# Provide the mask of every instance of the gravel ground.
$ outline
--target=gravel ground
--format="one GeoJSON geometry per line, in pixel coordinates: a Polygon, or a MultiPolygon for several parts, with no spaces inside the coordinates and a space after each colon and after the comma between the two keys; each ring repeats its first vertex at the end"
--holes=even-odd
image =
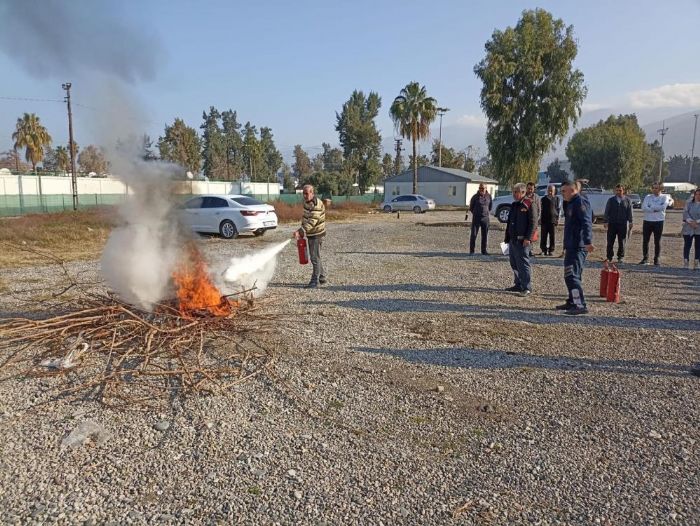
{"type": "MultiPolygon", "coordinates": [[[[468,230],[459,226],[464,212],[442,212],[419,216],[373,215],[359,221],[330,225],[323,251],[330,283],[318,290],[302,289],[311,269],[298,265],[292,246],[281,255],[277,274],[267,293],[266,311],[289,315],[267,342],[279,351],[278,371],[284,383],[259,378],[224,396],[176,399],[160,413],[110,411],[90,401],[48,401],[53,384],[51,379],[11,379],[0,382],[0,522],[11,524],[231,524],[700,524],[700,379],[688,375],[688,365],[700,359],[700,274],[681,269],[681,238],[664,236],[664,267],[627,266],[623,271],[623,302],[609,305],[596,297],[601,248],[583,273],[591,314],[573,319],[552,310],[565,296],[561,258],[535,258],[533,295],[525,299],[502,292],[513,280],[506,257],[465,255],[468,230]],[[82,421],[104,427],[103,442],[70,449],[60,444],[82,421]]],[[[0,277],[11,287],[39,300],[58,278],[55,266],[0,271],[0,277]]],[[[283,227],[261,239],[202,240],[211,259],[222,259],[287,238],[293,227],[283,227]]],[[[69,268],[84,279],[97,279],[97,263],[72,263],[69,268]]],[[[2,296],[5,314],[18,311],[15,295],[2,296]]],[[[495,224],[488,247],[495,254],[503,234],[495,224]]],[[[640,258],[640,234],[630,242],[630,263],[640,258]]],[[[678,214],[670,214],[668,232],[677,231],[678,214]]],[[[596,226],[596,245],[602,248],[604,231],[596,226]]]]}

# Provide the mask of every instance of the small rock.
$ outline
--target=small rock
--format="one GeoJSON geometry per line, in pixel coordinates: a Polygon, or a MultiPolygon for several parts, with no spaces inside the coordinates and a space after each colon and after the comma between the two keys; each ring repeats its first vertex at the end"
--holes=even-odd
{"type": "Polygon", "coordinates": [[[292,469],[290,469],[289,471],[288,469],[287,475],[291,478],[295,478],[297,474],[296,470],[292,469]]]}
{"type": "Polygon", "coordinates": [[[294,491],[294,497],[298,500],[302,498],[303,496],[302,492],[297,490],[298,491],[294,491]]]}
{"type": "Polygon", "coordinates": [[[159,431],[164,432],[168,430],[170,428],[171,424],[169,421],[165,420],[161,420],[154,425],[154,428],[159,431]]]}
{"type": "Polygon", "coordinates": [[[479,407],[479,410],[486,413],[493,413],[495,412],[495,408],[493,405],[489,404],[484,404],[479,407]]]}
{"type": "Polygon", "coordinates": [[[437,385],[435,389],[436,392],[440,393],[444,392],[445,388],[443,385],[437,385]]]}
{"type": "Polygon", "coordinates": [[[650,431],[648,436],[651,438],[656,439],[662,439],[662,435],[656,431],[655,430],[651,430],[653,431],[650,431]]]}

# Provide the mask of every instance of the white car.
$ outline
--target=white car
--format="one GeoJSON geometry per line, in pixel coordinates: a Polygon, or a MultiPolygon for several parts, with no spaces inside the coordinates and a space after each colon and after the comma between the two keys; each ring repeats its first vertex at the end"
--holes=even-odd
{"type": "Polygon", "coordinates": [[[190,199],[180,206],[178,214],[183,224],[196,232],[207,233],[218,233],[223,237],[229,239],[235,238],[242,233],[252,233],[257,236],[262,235],[268,230],[278,228],[278,219],[273,206],[242,195],[201,195],[190,199]]]}
{"type": "Polygon", "coordinates": [[[435,201],[418,194],[408,194],[406,195],[402,195],[386,200],[381,204],[381,208],[387,213],[402,210],[410,210],[416,213],[423,213],[429,210],[435,209],[435,201]]]}

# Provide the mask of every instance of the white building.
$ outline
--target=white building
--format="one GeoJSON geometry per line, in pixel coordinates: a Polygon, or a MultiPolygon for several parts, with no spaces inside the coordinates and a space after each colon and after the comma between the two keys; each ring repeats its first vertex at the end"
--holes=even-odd
{"type": "MultiPolygon", "coordinates": [[[[437,205],[468,206],[470,199],[478,190],[479,184],[484,183],[489,194],[495,198],[498,187],[497,181],[472,173],[457,169],[432,166],[420,166],[418,170],[418,180],[417,193],[434,200],[437,205]]],[[[409,169],[397,175],[384,180],[384,191],[385,199],[395,196],[413,193],[413,170],[409,169]]]]}

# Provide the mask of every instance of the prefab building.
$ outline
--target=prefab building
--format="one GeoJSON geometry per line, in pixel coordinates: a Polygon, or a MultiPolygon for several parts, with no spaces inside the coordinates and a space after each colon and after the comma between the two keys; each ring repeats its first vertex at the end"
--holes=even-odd
{"type": "MultiPolygon", "coordinates": [[[[418,178],[417,193],[434,200],[437,205],[468,206],[470,199],[478,190],[479,184],[483,183],[488,193],[495,198],[498,187],[497,181],[472,173],[457,169],[432,166],[420,166],[418,170],[418,178]]],[[[399,174],[388,178],[384,180],[384,190],[385,200],[395,196],[413,193],[413,170],[409,169],[399,174]]]]}

